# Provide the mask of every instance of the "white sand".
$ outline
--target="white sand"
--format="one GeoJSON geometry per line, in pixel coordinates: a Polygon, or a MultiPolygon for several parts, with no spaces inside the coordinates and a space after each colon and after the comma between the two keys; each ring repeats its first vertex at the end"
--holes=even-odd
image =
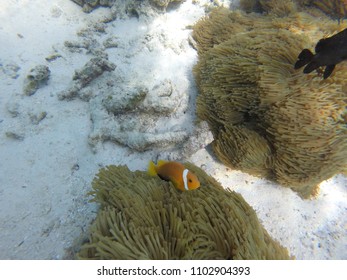
{"type": "MultiPolygon", "coordinates": [[[[91,14],[84,14],[77,5],[67,0],[42,1],[38,0],[0,0],[0,205],[0,259],[60,259],[71,256],[68,249],[87,229],[97,210],[96,206],[88,201],[87,193],[91,188],[91,181],[100,167],[110,164],[127,164],[131,170],[145,170],[149,159],[163,156],[158,151],[138,152],[110,142],[99,143],[92,149],[88,142],[92,124],[90,118],[89,103],[77,98],[71,101],[59,100],[57,95],[71,86],[74,71],[81,68],[93,55],[69,52],[64,45],[65,40],[75,41],[81,39],[75,34],[91,22],[96,22],[110,14],[110,9],[97,9],[91,14]],[[48,65],[52,73],[48,83],[31,96],[23,96],[23,82],[30,69],[39,64],[48,65]],[[56,52],[63,56],[48,63],[45,58],[56,52]],[[48,114],[42,121],[34,122],[43,112],[48,114]]],[[[340,175],[322,183],[320,193],[316,199],[303,201],[291,190],[237,171],[232,171],[216,162],[204,148],[196,152],[189,160],[204,169],[224,186],[239,192],[256,211],[262,223],[272,236],[288,249],[297,259],[347,259],[347,179],[340,175]]],[[[187,43],[190,31],[183,27],[193,23],[205,13],[203,7],[193,4],[188,0],[178,8],[151,20],[138,19],[118,20],[110,24],[105,34],[96,33],[91,37],[102,42],[111,32],[117,36],[119,47],[109,51],[109,60],[117,65],[116,73],[130,73],[133,82],[151,87],[157,84],[152,81],[173,80],[179,92],[191,95],[191,99],[186,98],[187,116],[178,113],[155,123],[159,132],[166,125],[186,129],[191,127],[194,107],[190,108],[196,92],[191,70],[197,58],[196,53],[187,43]]],[[[175,157],[176,150],[168,155],[175,157]]],[[[101,82],[99,90],[103,90],[101,82]]]]}

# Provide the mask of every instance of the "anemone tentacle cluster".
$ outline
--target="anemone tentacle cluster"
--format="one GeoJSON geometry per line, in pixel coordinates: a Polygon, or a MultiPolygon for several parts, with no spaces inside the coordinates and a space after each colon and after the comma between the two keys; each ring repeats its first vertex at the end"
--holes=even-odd
{"type": "Polygon", "coordinates": [[[347,172],[347,99],[346,88],[347,63],[340,63],[331,77],[324,81],[316,72],[306,75],[293,67],[301,50],[305,48],[313,48],[318,40],[330,33],[337,32],[347,27],[343,23],[338,26],[336,21],[326,18],[317,19],[306,13],[287,10],[283,6],[279,17],[275,14],[263,15],[252,13],[233,12],[223,8],[212,11],[209,16],[196,23],[193,33],[200,59],[194,69],[195,76],[199,90],[197,102],[197,113],[199,118],[208,122],[214,136],[213,149],[218,158],[226,165],[256,175],[268,178],[294,190],[304,199],[316,194],[320,183],[336,174],[347,172]]]}
{"type": "Polygon", "coordinates": [[[125,166],[109,166],[100,170],[93,182],[93,192],[94,200],[102,205],[95,221],[91,226],[89,242],[85,243],[80,250],[77,257],[81,259],[289,259],[288,251],[270,236],[260,223],[255,212],[239,194],[224,188],[216,181],[199,168],[191,164],[185,164],[187,168],[193,171],[199,178],[201,185],[199,189],[186,192],[179,191],[169,183],[157,177],[151,177],[146,172],[138,171],[132,172],[125,166]]]}

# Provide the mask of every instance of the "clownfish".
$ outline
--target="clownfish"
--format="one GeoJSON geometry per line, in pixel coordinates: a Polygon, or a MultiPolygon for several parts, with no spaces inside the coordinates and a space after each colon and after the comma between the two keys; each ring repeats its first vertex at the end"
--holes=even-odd
{"type": "Polygon", "coordinates": [[[159,160],[156,166],[152,161],[149,162],[148,171],[149,175],[154,176],[159,176],[163,180],[167,181],[171,181],[176,188],[182,191],[194,190],[200,187],[200,183],[196,175],[184,167],[184,165],[178,162],[170,161],[159,160]]]}

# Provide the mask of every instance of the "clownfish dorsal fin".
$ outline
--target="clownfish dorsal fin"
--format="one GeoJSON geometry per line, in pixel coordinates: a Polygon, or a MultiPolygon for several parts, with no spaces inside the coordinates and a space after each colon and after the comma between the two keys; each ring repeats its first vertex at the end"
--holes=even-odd
{"type": "Polygon", "coordinates": [[[157,167],[159,167],[167,163],[167,161],[163,160],[158,160],[157,165],[157,167]]]}
{"type": "Polygon", "coordinates": [[[150,176],[156,176],[157,174],[156,168],[155,164],[151,161],[150,160],[148,167],[148,172],[150,176]]]}
{"type": "Polygon", "coordinates": [[[187,177],[189,171],[188,169],[184,169],[182,176],[183,176],[184,188],[187,192],[189,190],[188,186],[188,182],[187,177]]]}

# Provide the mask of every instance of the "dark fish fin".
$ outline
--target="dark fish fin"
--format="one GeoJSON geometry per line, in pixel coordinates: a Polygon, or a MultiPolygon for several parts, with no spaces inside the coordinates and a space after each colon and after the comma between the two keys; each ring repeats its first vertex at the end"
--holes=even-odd
{"type": "Polygon", "coordinates": [[[302,67],[311,61],[314,56],[312,52],[310,50],[306,49],[305,49],[299,54],[298,59],[294,66],[294,69],[298,69],[302,67]]]}
{"type": "Polygon", "coordinates": [[[324,47],[329,43],[329,40],[327,39],[323,39],[319,40],[315,47],[315,52],[317,53],[321,52],[324,47]]]}
{"type": "Polygon", "coordinates": [[[304,68],[303,73],[308,74],[306,73],[310,73],[318,68],[319,68],[319,64],[316,62],[311,62],[304,68]]]}
{"type": "Polygon", "coordinates": [[[308,62],[300,60],[299,60],[295,63],[294,68],[294,69],[298,69],[302,67],[308,63],[308,62]]]}
{"type": "Polygon", "coordinates": [[[298,57],[300,60],[307,59],[312,59],[313,55],[314,56],[312,52],[308,49],[303,49],[301,53],[300,53],[298,57]]]}
{"type": "Polygon", "coordinates": [[[323,77],[325,79],[329,77],[332,73],[335,67],[335,65],[330,65],[326,66],[323,77]]]}

